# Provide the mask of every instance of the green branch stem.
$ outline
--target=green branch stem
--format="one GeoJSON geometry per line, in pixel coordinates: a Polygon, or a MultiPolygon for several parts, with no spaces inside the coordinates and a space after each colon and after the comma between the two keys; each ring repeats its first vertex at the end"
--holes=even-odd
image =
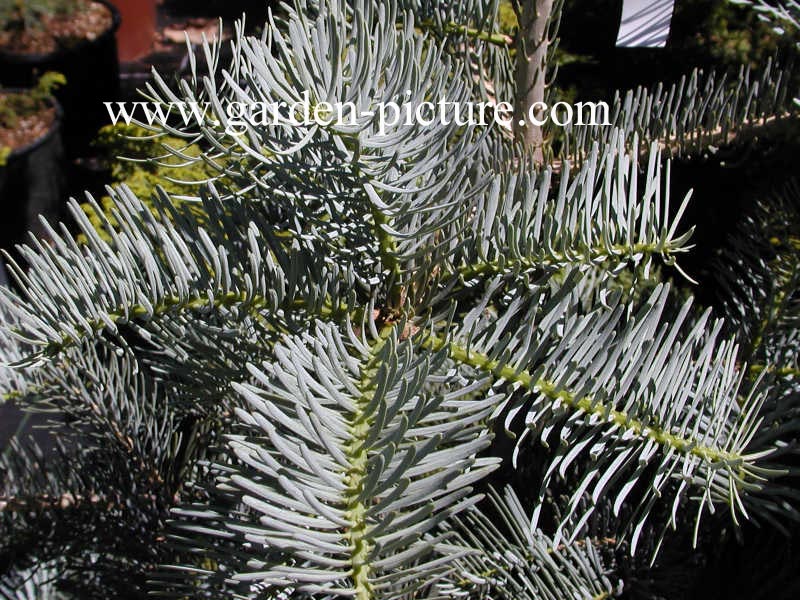
{"type": "Polygon", "coordinates": [[[693,455],[709,463],[731,465],[742,462],[742,456],[712,447],[699,444],[694,440],[679,436],[656,426],[649,425],[588,396],[579,397],[566,390],[560,390],[555,383],[545,378],[535,379],[527,370],[493,360],[487,355],[435,336],[430,336],[422,344],[435,351],[447,348],[452,359],[458,362],[520,386],[533,393],[540,394],[552,400],[557,400],[574,410],[599,417],[607,422],[639,436],[649,438],[660,445],[680,453],[693,455]]]}
{"type": "Polygon", "coordinates": [[[446,35],[465,35],[471,38],[504,47],[513,47],[514,41],[512,37],[504,33],[484,31],[479,29],[457,24],[452,22],[444,24],[440,29],[435,23],[429,20],[418,22],[416,26],[425,31],[440,32],[446,35]]]}
{"type": "Polygon", "coordinates": [[[346,517],[351,523],[348,532],[351,549],[352,577],[356,600],[373,600],[374,592],[370,579],[371,569],[369,558],[372,548],[369,537],[368,512],[369,506],[365,505],[361,496],[368,473],[369,454],[367,442],[372,430],[373,414],[366,410],[372,400],[371,395],[375,390],[374,382],[379,368],[378,355],[387,340],[392,328],[388,327],[381,330],[381,337],[371,349],[370,357],[361,373],[361,380],[357,386],[361,394],[355,406],[355,412],[349,427],[351,438],[345,450],[350,466],[346,479],[346,517]]]}
{"type": "Polygon", "coordinates": [[[387,294],[387,303],[391,309],[398,310],[402,307],[404,292],[401,282],[401,269],[397,254],[397,246],[394,237],[387,232],[385,227],[389,225],[389,219],[378,207],[373,205],[371,212],[373,220],[374,232],[379,244],[379,251],[382,267],[390,272],[390,288],[387,294]]]}
{"type": "Polygon", "coordinates": [[[749,373],[752,378],[759,375],[765,371],[770,374],[772,374],[782,378],[800,377],[800,368],[796,367],[779,367],[760,364],[754,364],[749,366],[749,373]]]}
{"type": "Polygon", "coordinates": [[[577,263],[597,266],[610,261],[612,257],[620,257],[627,256],[633,261],[638,254],[642,256],[660,254],[668,260],[677,252],[683,251],[683,247],[674,247],[669,244],[651,243],[637,243],[628,245],[622,244],[600,247],[591,247],[581,252],[558,252],[552,249],[545,255],[536,257],[504,258],[502,254],[498,260],[482,262],[475,262],[458,268],[457,273],[466,280],[481,277],[538,270],[549,267],[559,267],[564,265],[577,263]]]}
{"type": "MultiPolygon", "coordinates": [[[[272,305],[268,298],[258,295],[249,295],[244,292],[230,292],[210,298],[206,296],[183,299],[177,296],[166,296],[150,308],[137,304],[125,309],[121,307],[107,313],[104,319],[92,319],[86,321],[89,326],[85,336],[76,337],[65,333],[60,341],[47,343],[36,355],[54,357],[71,347],[77,346],[85,339],[106,329],[110,323],[116,324],[133,319],[142,319],[148,321],[176,312],[189,311],[217,310],[221,308],[232,308],[236,306],[246,306],[250,315],[255,318],[263,318],[261,311],[272,305]]],[[[320,309],[318,316],[328,317],[337,314],[343,310],[341,306],[336,308],[326,301],[320,309]]],[[[284,310],[308,309],[308,304],[298,298],[284,306],[284,310]]],[[[17,330],[18,334],[24,336],[24,331],[17,330]]]]}

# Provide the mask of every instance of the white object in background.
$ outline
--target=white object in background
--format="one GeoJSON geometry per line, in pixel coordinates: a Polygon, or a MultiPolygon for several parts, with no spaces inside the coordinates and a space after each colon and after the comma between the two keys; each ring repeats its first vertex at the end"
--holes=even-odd
{"type": "Polygon", "coordinates": [[[668,38],[675,0],[623,0],[623,9],[621,23],[616,43],[616,47],[664,47],[668,38]]]}

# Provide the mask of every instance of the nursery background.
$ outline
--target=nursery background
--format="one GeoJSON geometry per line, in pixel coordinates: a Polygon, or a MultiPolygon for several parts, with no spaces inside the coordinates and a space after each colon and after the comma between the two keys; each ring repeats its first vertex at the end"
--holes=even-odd
{"type": "Polygon", "coordinates": [[[132,598],[585,599],[800,598],[798,439],[800,432],[800,193],[798,158],[800,6],[796,0],[297,0],[282,3],[262,0],[0,0],[0,349],[0,598],[23,600],[132,598]],[[457,102],[509,102],[513,116],[511,127],[379,122],[369,113],[389,99],[410,110],[444,96],[457,102]],[[351,102],[359,111],[347,122],[227,126],[228,103],[295,102],[305,95],[315,104],[351,102]],[[110,124],[108,102],[200,102],[211,108],[202,119],[110,124]],[[518,122],[537,103],[602,102],[610,107],[608,124],[518,122]]]}

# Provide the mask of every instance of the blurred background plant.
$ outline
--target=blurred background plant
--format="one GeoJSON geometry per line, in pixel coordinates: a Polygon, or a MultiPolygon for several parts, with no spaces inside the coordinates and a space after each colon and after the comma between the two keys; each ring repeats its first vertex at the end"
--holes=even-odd
{"type": "Polygon", "coordinates": [[[42,28],[42,16],[61,16],[75,13],[88,4],[88,0],[0,0],[0,29],[7,31],[42,28]]]}
{"type": "Polygon", "coordinates": [[[1,167],[14,149],[10,143],[10,133],[17,139],[31,141],[29,136],[21,136],[17,130],[20,124],[20,120],[38,114],[44,109],[53,108],[53,92],[67,82],[62,73],[54,72],[47,72],[40,77],[36,86],[28,90],[19,90],[4,92],[0,90],[0,165],[1,167]],[[4,130],[9,135],[3,135],[4,130]]]}
{"type": "MultiPolygon", "coordinates": [[[[68,416],[74,453],[10,453],[0,547],[0,578],[14,592],[30,563],[58,560],[58,588],[72,598],[316,598],[421,598],[403,587],[429,583],[430,598],[609,598],[621,591],[631,599],[736,598],[758,578],[751,568],[732,568],[740,539],[748,538],[743,565],[759,564],[771,584],[744,597],[795,600],[798,524],[779,541],[747,528],[795,518],[796,479],[778,477],[800,440],[796,188],[765,192],[796,170],[797,121],[791,63],[765,59],[786,46],[755,16],[715,0],[679,1],[668,50],[613,48],[621,0],[566,5],[554,91],[561,99],[600,98],[662,77],[665,83],[619,94],[614,103],[616,134],[603,127],[548,132],[548,164],[537,170],[516,155],[504,131],[470,149],[461,135],[421,129],[388,142],[364,132],[255,129],[246,136],[226,136],[210,127],[153,129],[104,127],[95,145],[108,180],[123,184],[103,198],[70,207],[75,221],[49,244],[25,251],[24,297],[7,294],[9,335],[0,337],[6,362],[28,361],[31,371],[1,371],[5,395],[26,409],[56,406],[68,416]],[[515,487],[451,518],[447,501],[483,484],[515,487]],[[741,78],[687,74],[695,65],[741,78]],[[455,531],[461,548],[438,543],[455,531]],[[691,83],[669,88],[681,74],[691,83]]],[[[345,90],[380,90],[425,52],[431,69],[406,73],[423,98],[471,71],[451,68],[473,47],[499,75],[489,93],[504,101],[505,54],[518,26],[514,8],[504,2],[496,15],[501,35],[467,40],[485,12],[477,1],[461,22],[447,10],[462,3],[432,2],[443,13],[443,29],[425,38],[393,17],[418,8],[415,28],[436,29],[424,2],[297,2],[295,16],[279,18],[269,41],[287,40],[282,53],[257,37],[196,46],[188,67],[162,70],[187,77],[179,91],[158,79],[142,92],[147,99],[194,99],[207,92],[217,101],[271,98],[283,76],[292,92],[316,86],[319,73],[333,74],[324,92],[346,98],[345,90]],[[454,54],[436,63],[438,33],[454,54]]],[[[220,4],[168,2],[200,12],[220,4]]]]}
{"type": "Polygon", "coordinates": [[[52,93],[67,81],[62,73],[48,72],[41,76],[36,86],[29,90],[8,92],[0,95],[0,127],[12,129],[17,126],[20,117],[34,114],[47,107],[52,100],[52,93]]]}
{"type": "MultiPolygon", "coordinates": [[[[170,135],[153,136],[147,130],[135,125],[118,124],[102,127],[94,143],[113,183],[123,184],[146,203],[160,188],[179,204],[185,203],[190,211],[202,220],[204,210],[195,202],[180,199],[196,196],[202,187],[211,181],[220,181],[217,171],[201,160],[188,161],[173,154],[169,149],[178,150],[185,156],[199,158],[202,153],[198,144],[188,144],[182,139],[170,135]]],[[[94,206],[87,202],[81,204],[82,209],[101,237],[106,240],[110,239],[104,225],[106,219],[116,227],[117,222],[113,212],[113,203],[107,194],[98,201],[104,215],[100,216],[94,206]]],[[[79,235],[78,242],[86,242],[85,236],[79,235]]]]}

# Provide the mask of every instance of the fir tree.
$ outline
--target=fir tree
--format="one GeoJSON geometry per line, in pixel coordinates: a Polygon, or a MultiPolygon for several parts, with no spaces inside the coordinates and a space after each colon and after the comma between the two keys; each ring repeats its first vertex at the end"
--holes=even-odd
{"type": "Polygon", "coordinates": [[[604,598],[637,592],[636,572],[750,521],[785,531],[797,517],[795,472],[798,419],[798,192],[791,184],[742,226],[730,253],[719,257],[720,309],[701,309],[666,280],[692,248],[692,227],[681,219],[692,198],[670,198],[670,159],[750,141],[795,121],[796,80],[790,68],[771,62],[734,80],[696,71],[673,85],[620,93],[611,105],[611,125],[522,128],[400,123],[381,132],[375,112],[383,100],[415,109],[424,101],[513,100],[517,114],[542,98],[551,98],[560,0],[513,3],[520,28],[512,35],[499,30],[497,1],[298,0],[275,13],[260,39],[237,31],[228,62],[220,44],[205,43],[180,84],[157,75],[144,93],[153,101],[209,101],[214,108],[202,123],[153,126],[153,135],[186,142],[165,144],[165,152],[213,173],[196,196],[137,198],[124,186],[111,190],[106,208],[90,198],[97,227],[75,201],[71,205],[72,224],[48,227],[50,242],[32,240],[10,266],[19,291],[2,290],[2,397],[29,410],[54,410],[64,421],[54,425],[55,450],[43,451],[20,439],[3,453],[0,498],[0,594],[10,598],[481,598],[604,598]],[[232,102],[297,102],[307,90],[313,105],[351,102],[353,122],[325,126],[246,124],[233,134],[225,107],[232,102]]]}

